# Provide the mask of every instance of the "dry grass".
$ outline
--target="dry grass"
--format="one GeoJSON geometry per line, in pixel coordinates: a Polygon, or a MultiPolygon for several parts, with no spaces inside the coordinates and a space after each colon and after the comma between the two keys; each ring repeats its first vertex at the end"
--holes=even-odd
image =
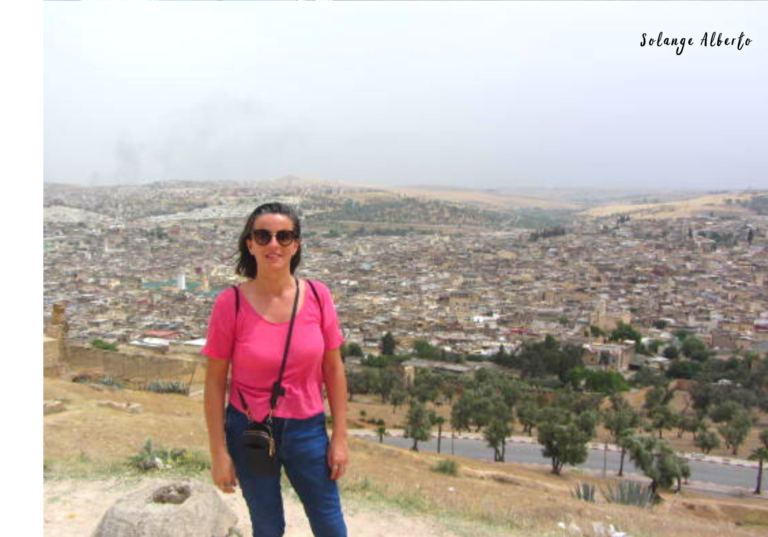
{"type": "Polygon", "coordinates": [[[750,199],[754,194],[735,194],[723,194],[703,196],[694,199],[651,204],[614,204],[602,206],[585,211],[583,215],[595,218],[604,217],[619,214],[630,214],[636,219],[652,219],[683,218],[710,212],[733,214],[751,214],[751,211],[736,205],[726,205],[726,199],[750,199]]]}
{"type": "MultiPolygon", "coordinates": [[[[768,527],[768,504],[751,498],[729,500],[705,497],[693,494],[669,495],[666,502],[651,511],[602,503],[591,504],[573,499],[569,492],[577,481],[603,482],[598,479],[573,472],[562,477],[553,476],[543,467],[489,463],[427,453],[417,453],[350,437],[351,466],[342,483],[343,493],[366,504],[394,506],[407,512],[436,515],[450,522],[460,535],[562,535],[556,524],[574,522],[582,528],[591,530],[593,522],[610,523],[634,537],[661,535],[708,537],[763,535],[768,527]],[[459,475],[454,477],[430,471],[439,459],[453,459],[459,466],[459,475]]],[[[166,447],[208,450],[201,401],[180,396],[128,391],[100,392],[89,387],[57,380],[44,379],[45,399],[64,398],[70,401],[68,411],[44,417],[46,466],[55,468],[59,461],[80,459],[83,464],[112,464],[114,468],[130,454],[135,454],[147,438],[166,447]],[[143,413],[134,415],[96,406],[99,399],[143,404],[143,413]]],[[[380,407],[370,402],[364,405],[369,416],[391,412],[391,407],[380,407]]]]}
{"type": "Polygon", "coordinates": [[[471,203],[480,204],[499,209],[520,208],[537,208],[555,210],[578,210],[579,205],[558,200],[516,195],[500,192],[479,191],[441,186],[402,186],[368,185],[368,187],[376,190],[372,192],[351,193],[346,196],[363,203],[373,200],[385,200],[396,199],[401,195],[420,199],[437,200],[460,203],[471,203]]]}
{"type": "Polygon", "coordinates": [[[756,529],[738,528],[735,523],[764,525],[768,507],[758,499],[719,500],[693,494],[669,495],[664,503],[650,511],[602,503],[588,503],[573,499],[569,492],[578,481],[589,481],[602,484],[603,480],[581,475],[552,476],[545,469],[523,465],[501,465],[427,453],[413,453],[385,445],[353,439],[354,462],[346,479],[345,487],[364,496],[398,502],[407,508],[456,517],[523,535],[539,535],[554,532],[558,522],[574,522],[583,529],[591,529],[593,521],[611,524],[633,536],[670,535],[690,536],[757,535],[756,529]],[[451,477],[433,472],[429,469],[441,458],[455,460],[460,466],[459,477],[451,477]]]}

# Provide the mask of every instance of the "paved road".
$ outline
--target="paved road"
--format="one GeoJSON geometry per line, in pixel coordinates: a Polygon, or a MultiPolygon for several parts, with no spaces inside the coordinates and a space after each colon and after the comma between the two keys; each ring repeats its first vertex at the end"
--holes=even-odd
{"type": "MultiPolygon", "coordinates": [[[[690,460],[692,488],[706,490],[706,486],[697,486],[697,484],[713,484],[728,487],[737,487],[750,491],[754,489],[758,470],[751,468],[744,468],[709,462],[690,460]]],[[[540,445],[507,442],[505,458],[507,462],[513,462],[549,465],[550,461],[542,456],[540,445]]],[[[493,461],[493,451],[483,440],[461,439],[453,440],[453,455],[485,461],[493,461]]],[[[604,462],[604,451],[590,450],[587,461],[580,468],[602,471],[604,462]]],[[[620,458],[619,452],[607,451],[607,466],[608,476],[618,473],[620,458]]],[[[413,440],[389,436],[384,438],[384,444],[405,448],[411,448],[413,440]]],[[[437,442],[435,438],[427,442],[418,442],[419,451],[437,451],[437,442]]],[[[441,452],[445,454],[451,454],[451,438],[442,437],[441,452]]],[[[624,465],[625,472],[639,474],[627,455],[624,465]]],[[[363,438],[378,442],[378,437],[366,435],[363,438]]]]}

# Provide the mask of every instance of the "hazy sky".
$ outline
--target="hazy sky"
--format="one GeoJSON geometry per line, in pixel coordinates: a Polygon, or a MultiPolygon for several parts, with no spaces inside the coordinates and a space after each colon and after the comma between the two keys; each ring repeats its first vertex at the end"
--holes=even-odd
{"type": "Polygon", "coordinates": [[[768,188],[768,5],[764,3],[564,3],[560,2],[352,3],[145,2],[101,3],[46,2],[44,8],[44,131],[45,181],[80,183],[133,183],[168,179],[257,180],[292,174],[307,178],[383,184],[441,184],[470,187],[563,186],[612,186],[688,188],[768,188]],[[705,31],[732,37],[743,33],[755,41],[746,48],[700,46],[705,31]],[[643,32],[655,38],[661,30],[665,36],[693,38],[679,57],[673,47],[640,47],[643,32]]]}

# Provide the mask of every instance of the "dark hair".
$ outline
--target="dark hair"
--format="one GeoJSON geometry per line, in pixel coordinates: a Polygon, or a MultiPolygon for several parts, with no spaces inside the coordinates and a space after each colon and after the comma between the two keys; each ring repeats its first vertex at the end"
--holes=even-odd
{"type": "MultiPolygon", "coordinates": [[[[293,224],[293,229],[298,239],[301,235],[301,227],[299,217],[292,207],[286,204],[275,202],[263,204],[257,207],[248,218],[238,241],[237,261],[235,270],[237,274],[250,278],[255,278],[257,274],[257,264],[255,258],[248,249],[246,241],[250,238],[255,220],[260,216],[266,214],[282,214],[288,216],[291,220],[293,224]]],[[[290,271],[292,275],[300,263],[301,259],[301,243],[299,243],[299,247],[291,259],[290,264],[290,271]]]]}

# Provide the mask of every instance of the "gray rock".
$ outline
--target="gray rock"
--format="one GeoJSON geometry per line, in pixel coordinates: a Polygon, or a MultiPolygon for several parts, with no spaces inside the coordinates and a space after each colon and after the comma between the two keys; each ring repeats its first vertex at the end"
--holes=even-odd
{"type": "Polygon", "coordinates": [[[156,484],[123,497],[110,507],[102,518],[92,537],[227,537],[237,523],[237,517],[223,501],[212,486],[195,481],[176,481],[156,484]]]}
{"type": "Polygon", "coordinates": [[[128,402],[124,403],[120,403],[112,401],[98,401],[97,406],[105,407],[127,412],[133,414],[137,414],[142,412],[142,408],[141,404],[128,402]]]}
{"type": "Polygon", "coordinates": [[[44,401],[44,415],[47,415],[60,412],[67,410],[64,400],[60,399],[56,399],[54,400],[48,400],[44,401]]]}

